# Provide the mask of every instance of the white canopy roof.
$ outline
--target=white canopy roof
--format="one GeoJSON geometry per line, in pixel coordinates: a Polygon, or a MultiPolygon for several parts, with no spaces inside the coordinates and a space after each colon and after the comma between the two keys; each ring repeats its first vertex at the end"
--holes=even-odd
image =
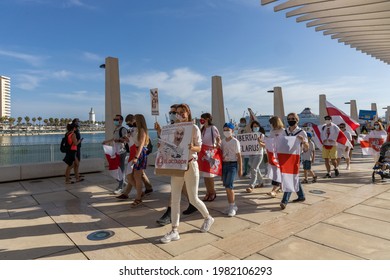
{"type": "Polygon", "coordinates": [[[275,12],[288,9],[286,12],[287,17],[296,16],[296,22],[308,21],[306,27],[315,27],[315,31],[323,31],[323,35],[331,35],[331,39],[336,39],[341,43],[347,45],[384,62],[390,65],[390,0],[286,0],[261,0],[261,4],[264,5],[276,2],[282,2],[274,7],[275,12]]]}

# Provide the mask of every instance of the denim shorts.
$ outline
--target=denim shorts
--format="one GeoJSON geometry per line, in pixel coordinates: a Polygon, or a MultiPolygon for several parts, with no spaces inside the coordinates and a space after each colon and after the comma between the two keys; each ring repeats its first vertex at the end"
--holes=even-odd
{"type": "Polygon", "coordinates": [[[223,162],[222,167],[222,176],[223,186],[226,188],[233,189],[233,183],[235,179],[237,173],[238,163],[236,162],[223,162]]]}
{"type": "Polygon", "coordinates": [[[306,170],[311,170],[311,161],[309,160],[304,160],[302,164],[303,165],[303,169],[306,170]]]}

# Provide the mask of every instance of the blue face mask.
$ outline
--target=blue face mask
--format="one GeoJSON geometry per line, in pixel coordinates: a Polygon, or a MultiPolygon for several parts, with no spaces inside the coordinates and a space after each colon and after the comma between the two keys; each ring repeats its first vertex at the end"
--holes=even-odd
{"type": "Polygon", "coordinates": [[[116,126],[119,126],[119,121],[114,121],[114,125],[116,126]]]}
{"type": "Polygon", "coordinates": [[[253,132],[259,132],[260,127],[259,129],[259,127],[254,127],[252,128],[253,132]]]}

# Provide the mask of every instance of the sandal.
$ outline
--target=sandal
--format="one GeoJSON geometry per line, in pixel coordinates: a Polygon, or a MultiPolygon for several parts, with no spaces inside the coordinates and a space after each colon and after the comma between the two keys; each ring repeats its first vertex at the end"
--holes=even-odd
{"type": "Polygon", "coordinates": [[[317,176],[314,176],[312,182],[312,183],[316,183],[317,181],[317,176]]]}
{"type": "Polygon", "coordinates": [[[247,188],[246,189],[247,194],[248,193],[252,193],[253,192],[253,188],[249,187],[247,188]]]}
{"type": "Polygon", "coordinates": [[[307,178],[306,180],[305,178],[304,181],[303,179],[301,183],[303,184],[307,184],[308,182],[307,178]]]}
{"type": "Polygon", "coordinates": [[[70,181],[65,181],[65,184],[74,184],[76,182],[70,181]]]}
{"type": "Polygon", "coordinates": [[[203,201],[205,202],[209,200],[210,194],[206,194],[202,200],[203,201]]]}
{"type": "Polygon", "coordinates": [[[269,192],[266,194],[272,197],[275,198],[277,195],[275,191],[270,191],[272,192],[269,192]]]}
{"type": "Polygon", "coordinates": [[[142,202],[142,200],[140,199],[136,199],[130,204],[131,208],[135,208],[141,204],[142,202]]]}
{"type": "Polygon", "coordinates": [[[255,188],[263,188],[264,186],[264,184],[262,182],[260,185],[256,185],[255,188]]]}
{"type": "Polygon", "coordinates": [[[80,182],[81,182],[85,180],[86,179],[81,178],[75,181],[77,182],[75,183],[80,182]]]}
{"type": "Polygon", "coordinates": [[[210,202],[215,200],[217,195],[215,194],[217,193],[214,193],[210,195],[209,196],[207,201],[209,201],[210,202]]]}

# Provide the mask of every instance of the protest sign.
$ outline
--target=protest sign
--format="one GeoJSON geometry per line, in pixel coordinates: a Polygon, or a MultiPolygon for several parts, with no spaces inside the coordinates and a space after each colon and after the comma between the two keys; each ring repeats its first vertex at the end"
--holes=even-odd
{"type": "Polygon", "coordinates": [[[184,172],[188,169],[189,157],[189,145],[192,140],[193,126],[193,122],[185,122],[165,126],[163,127],[160,135],[158,151],[157,152],[155,164],[155,175],[181,176],[184,176],[184,172]]]}
{"type": "Polygon", "coordinates": [[[263,149],[261,149],[258,141],[259,133],[246,133],[242,134],[239,134],[235,137],[239,140],[241,148],[241,155],[257,155],[261,153],[263,149]]]}

